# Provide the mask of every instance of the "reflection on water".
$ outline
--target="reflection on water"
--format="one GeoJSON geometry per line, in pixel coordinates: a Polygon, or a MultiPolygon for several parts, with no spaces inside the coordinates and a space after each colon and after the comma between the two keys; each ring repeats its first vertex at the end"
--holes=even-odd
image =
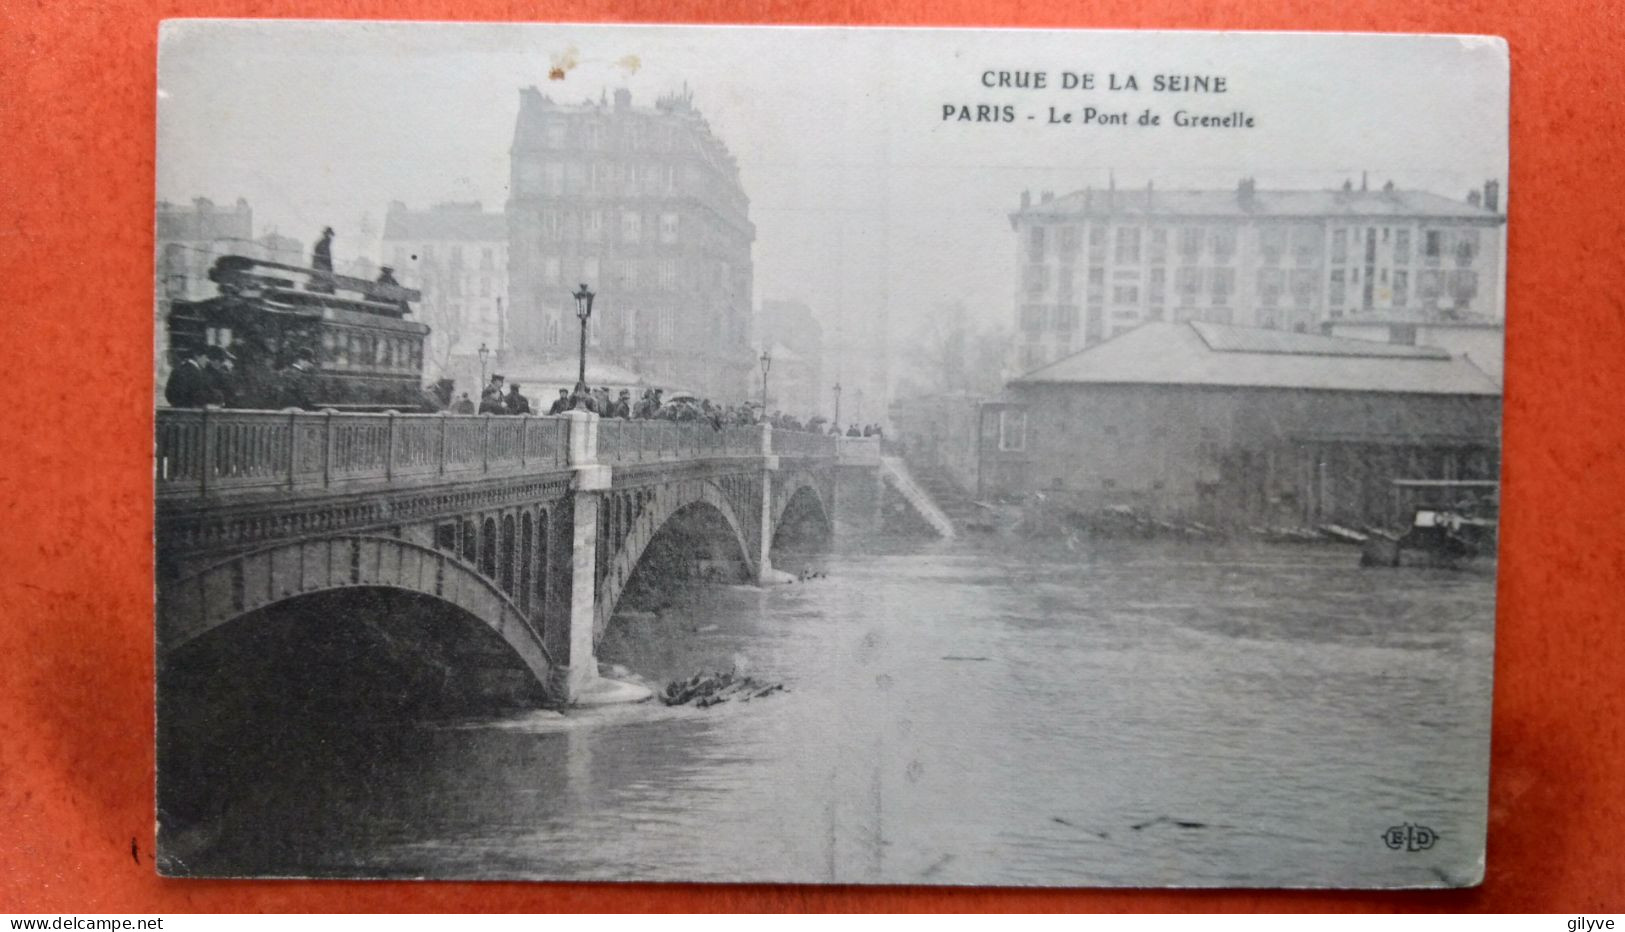
{"type": "Polygon", "coordinates": [[[786,685],[790,692],[706,709],[649,705],[385,727],[289,743],[186,856],[190,872],[324,875],[1019,884],[1363,885],[1464,883],[1477,879],[1485,819],[1494,580],[1451,570],[1361,570],[1347,548],[1141,544],[1076,550],[964,543],[780,561],[787,570],[811,564],[829,577],[768,590],[722,586],[693,592],[661,614],[618,618],[600,653],[655,681],[732,666],[786,685]],[[1383,844],[1384,829],[1410,821],[1440,833],[1430,851],[1396,853],[1383,844]]]}

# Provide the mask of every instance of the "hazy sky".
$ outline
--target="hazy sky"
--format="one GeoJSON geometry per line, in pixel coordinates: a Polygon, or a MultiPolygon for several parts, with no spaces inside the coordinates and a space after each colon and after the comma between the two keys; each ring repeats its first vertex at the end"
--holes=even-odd
{"type": "Polygon", "coordinates": [[[221,22],[169,23],[161,43],[157,196],[183,202],[201,194],[227,205],[241,195],[252,204],[258,233],[273,228],[309,243],[325,223],[339,228],[338,257],[355,255],[354,231],[363,213],[378,223],[393,198],[421,207],[441,200],[479,200],[499,210],[507,197],[508,158],[520,87],[536,84],[559,102],[574,103],[626,85],[640,104],[687,83],[713,129],[736,155],[758,234],[754,250],[756,298],[800,298],[811,305],[830,331],[857,334],[885,307],[894,343],[903,340],[941,302],[963,300],[977,319],[1008,324],[1015,285],[1015,244],[1006,216],[1025,188],[1063,193],[1115,179],[1120,188],[1230,187],[1245,173],[1263,188],[1333,187],[1368,170],[1373,188],[1387,180],[1456,197],[1491,178],[1506,180],[1507,77],[1505,45],[1484,39],[1179,33],[221,22]],[[1091,104],[1103,111],[1160,111],[1164,127],[1047,126],[1048,107],[1076,111],[1091,104]],[[1258,124],[1253,130],[1179,129],[1166,125],[1179,108],[1204,113],[1248,112],[1258,124]],[[1153,74],[1221,74],[1227,94],[1151,93],[1153,74]],[[1062,90],[1062,72],[1136,75],[1139,92],[1062,90]],[[988,69],[1047,71],[1051,86],[1041,91],[987,89],[980,80],[988,69]],[[943,122],[942,106],[1014,104],[1015,123],[943,122]],[[573,63],[563,81],[549,81],[551,67],[573,63]]]}

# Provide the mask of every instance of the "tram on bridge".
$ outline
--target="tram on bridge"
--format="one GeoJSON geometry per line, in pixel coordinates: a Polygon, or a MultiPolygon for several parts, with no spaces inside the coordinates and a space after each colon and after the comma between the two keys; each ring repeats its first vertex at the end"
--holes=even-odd
{"type": "Polygon", "coordinates": [[[359,411],[435,411],[450,400],[425,395],[422,387],[425,339],[431,328],[412,319],[411,302],[422,300],[420,291],[396,284],[387,268],[377,281],[237,255],[219,257],[208,273],[219,294],[203,300],[173,302],[167,321],[169,340],[178,367],[201,357],[213,360],[205,369],[182,374],[201,389],[170,392],[172,405],[195,406],[210,403],[234,408],[275,409],[289,407],[359,411]]]}

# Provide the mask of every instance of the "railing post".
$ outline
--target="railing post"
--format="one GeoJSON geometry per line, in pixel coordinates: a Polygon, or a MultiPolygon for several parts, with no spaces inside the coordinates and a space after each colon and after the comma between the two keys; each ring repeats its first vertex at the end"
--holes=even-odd
{"type": "Polygon", "coordinates": [[[324,439],[323,474],[323,488],[330,487],[332,483],[336,441],[333,422],[335,411],[330,408],[324,411],[323,435],[324,439]]]}
{"type": "Polygon", "coordinates": [[[528,438],[530,431],[529,425],[531,420],[531,414],[522,415],[519,457],[522,471],[527,462],[528,438]]]}
{"type": "Polygon", "coordinates": [[[438,456],[438,474],[443,476],[446,471],[447,445],[448,417],[447,413],[441,411],[439,425],[438,456]]]}
{"type": "Polygon", "coordinates": [[[489,454],[491,414],[480,415],[482,422],[482,473],[489,473],[489,454]]]}
{"type": "Polygon", "coordinates": [[[396,423],[396,414],[395,410],[388,410],[387,415],[386,426],[385,475],[386,481],[392,480],[394,472],[396,423]]]}
{"type": "Polygon", "coordinates": [[[288,411],[289,418],[287,448],[287,467],[288,489],[293,489],[296,484],[296,470],[298,461],[297,448],[299,438],[298,423],[298,409],[291,407],[288,411]]]}
{"type": "Polygon", "coordinates": [[[216,406],[206,405],[201,409],[201,417],[200,437],[202,445],[199,482],[200,486],[200,494],[206,495],[209,489],[209,479],[214,467],[214,453],[215,439],[213,435],[215,429],[210,414],[210,409],[216,406]]]}

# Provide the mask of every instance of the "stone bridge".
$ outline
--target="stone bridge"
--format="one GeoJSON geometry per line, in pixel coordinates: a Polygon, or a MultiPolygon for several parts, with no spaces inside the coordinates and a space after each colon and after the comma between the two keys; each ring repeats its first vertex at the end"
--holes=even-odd
{"type": "Polygon", "coordinates": [[[211,631],[289,600],[334,590],[399,589],[445,603],[489,625],[558,704],[580,701],[596,685],[595,647],[650,544],[675,524],[703,525],[710,558],[744,568],[761,583],[774,577],[770,556],[775,534],[788,520],[814,521],[833,529],[842,487],[867,503],[880,461],[872,442],[772,430],[768,425],[715,428],[705,423],[609,420],[581,411],[553,418],[207,409],[160,409],[156,441],[157,617],[160,660],[211,631]]]}

